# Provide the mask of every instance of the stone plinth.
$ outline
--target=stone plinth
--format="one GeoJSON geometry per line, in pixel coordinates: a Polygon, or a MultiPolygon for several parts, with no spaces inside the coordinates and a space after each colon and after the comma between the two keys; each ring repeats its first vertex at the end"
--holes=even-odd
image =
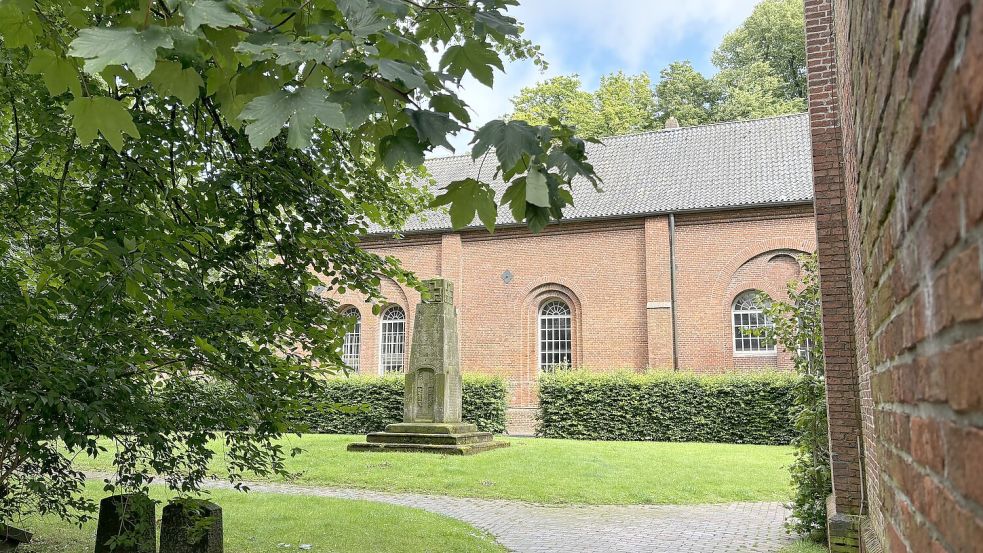
{"type": "Polygon", "coordinates": [[[375,432],[367,435],[367,442],[349,444],[348,450],[356,451],[424,452],[457,455],[470,455],[493,449],[510,446],[508,442],[493,441],[493,434],[489,432],[479,432],[475,424],[465,423],[399,423],[388,425],[385,432],[375,432]]]}
{"type": "Polygon", "coordinates": [[[211,502],[200,500],[192,500],[186,503],[171,502],[163,508],[160,537],[160,553],[223,553],[223,527],[221,507],[211,502]]]}
{"type": "Polygon", "coordinates": [[[466,455],[508,446],[508,442],[495,442],[491,433],[478,431],[474,424],[461,422],[462,386],[460,370],[457,314],[453,302],[453,284],[443,278],[426,281],[428,292],[416,309],[409,369],[405,377],[404,400],[404,422],[387,426],[386,431],[370,433],[365,443],[353,443],[348,446],[349,451],[402,451],[466,455]]]}
{"type": "Polygon", "coordinates": [[[147,496],[140,494],[124,494],[104,498],[100,503],[99,514],[96,537],[95,553],[156,553],[156,531],[155,504],[147,496]],[[125,541],[112,545],[114,538],[124,534],[128,537],[125,541]]]}

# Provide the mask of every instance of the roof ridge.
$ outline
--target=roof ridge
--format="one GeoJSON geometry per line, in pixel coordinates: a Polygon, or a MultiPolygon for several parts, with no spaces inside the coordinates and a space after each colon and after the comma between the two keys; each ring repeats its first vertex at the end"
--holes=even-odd
{"type": "MultiPolygon", "coordinates": [[[[693,131],[700,129],[730,125],[749,124],[784,118],[802,117],[808,115],[808,112],[797,112],[799,113],[782,114],[752,119],[747,119],[731,121],[726,121],[668,129],[657,129],[626,134],[601,137],[598,138],[602,145],[606,145],[606,141],[614,141],[665,132],[672,132],[693,131]]],[[[458,158],[471,157],[470,153],[457,154],[438,156],[425,159],[425,163],[436,161],[453,160],[458,158]]]]}
{"type": "Polygon", "coordinates": [[[627,138],[664,132],[677,132],[729,125],[744,124],[748,124],[783,118],[800,117],[808,114],[808,112],[797,112],[799,113],[782,114],[752,119],[716,122],[675,128],[644,131],[620,135],[615,135],[599,138],[599,140],[607,140],[627,138]]]}

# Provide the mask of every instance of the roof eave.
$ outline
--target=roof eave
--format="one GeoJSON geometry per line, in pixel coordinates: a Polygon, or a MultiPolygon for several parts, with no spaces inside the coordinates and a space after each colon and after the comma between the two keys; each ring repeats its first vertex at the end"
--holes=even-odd
{"type": "MultiPolygon", "coordinates": [[[[780,202],[774,202],[688,209],[653,211],[613,215],[566,218],[550,223],[550,225],[579,222],[591,222],[643,218],[676,214],[687,214],[721,212],[774,207],[786,207],[802,205],[810,205],[814,203],[814,199],[780,202]]],[[[391,238],[397,234],[404,236],[435,235],[464,232],[482,229],[483,225],[470,225],[461,229],[455,230],[449,227],[403,231],[381,232],[368,233],[362,236],[363,239],[380,239],[391,238]]],[[[496,224],[496,228],[508,229],[525,227],[525,224],[512,222],[503,224],[496,224]]]]}

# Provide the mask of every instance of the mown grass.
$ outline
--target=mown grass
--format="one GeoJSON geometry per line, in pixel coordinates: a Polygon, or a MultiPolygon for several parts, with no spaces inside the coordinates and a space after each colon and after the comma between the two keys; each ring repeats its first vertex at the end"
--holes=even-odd
{"type": "MultiPolygon", "coordinates": [[[[320,497],[296,496],[217,490],[211,493],[211,499],[223,507],[225,550],[238,553],[254,553],[276,551],[298,551],[301,544],[310,544],[312,552],[347,552],[382,551],[399,553],[463,551],[485,553],[506,551],[491,536],[463,522],[415,509],[379,503],[320,497]]],[[[95,522],[90,522],[80,528],[52,517],[37,517],[19,521],[16,525],[36,533],[34,543],[17,548],[18,553],[91,553],[94,548],[95,522]]],[[[90,481],[86,494],[96,500],[105,496],[101,485],[90,481]]],[[[167,497],[162,489],[155,489],[154,498],[163,500],[167,497]]]]}
{"type": "MultiPolygon", "coordinates": [[[[398,453],[352,453],[344,449],[349,442],[364,440],[363,436],[326,435],[308,435],[283,439],[284,448],[301,447],[306,452],[287,461],[293,483],[316,486],[337,486],[389,491],[417,492],[465,497],[500,498],[548,504],[576,503],[589,504],[687,504],[787,500],[791,494],[787,466],[792,450],[784,446],[770,446],[694,443],[614,442],[511,438],[511,447],[467,457],[398,453]]],[[[96,459],[77,459],[84,468],[98,470],[110,470],[111,455],[103,455],[96,459]]],[[[216,472],[221,473],[221,444],[217,444],[216,472]]]]}
{"type": "Polygon", "coordinates": [[[806,540],[801,540],[782,548],[779,553],[828,553],[828,549],[825,545],[806,540]]]}

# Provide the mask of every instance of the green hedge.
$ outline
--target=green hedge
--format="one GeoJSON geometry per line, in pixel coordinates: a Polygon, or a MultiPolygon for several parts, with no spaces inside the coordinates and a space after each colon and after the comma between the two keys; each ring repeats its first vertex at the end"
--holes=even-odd
{"type": "Polygon", "coordinates": [[[590,373],[579,371],[567,371],[543,375],[538,383],[541,411],[538,432],[542,437],[605,440],[717,442],[759,444],[788,444],[794,433],[790,412],[796,375],[776,372],[704,376],[687,373],[662,372],[641,374],[624,372],[610,373],[590,373]]]}
{"type": "MultiPolygon", "coordinates": [[[[309,407],[304,408],[298,421],[310,427],[305,431],[316,433],[362,434],[382,430],[389,424],[402,421],[404,380],[401,376],[340,378],[327,380],[322,395],[317,398],[308,398],[309,407]]],[[[506,386],[503,378],[466,374],[463,377],[462,403],[463,419],[476,424],[481,431],[504,433],[507,395],[506,386]]]]}

